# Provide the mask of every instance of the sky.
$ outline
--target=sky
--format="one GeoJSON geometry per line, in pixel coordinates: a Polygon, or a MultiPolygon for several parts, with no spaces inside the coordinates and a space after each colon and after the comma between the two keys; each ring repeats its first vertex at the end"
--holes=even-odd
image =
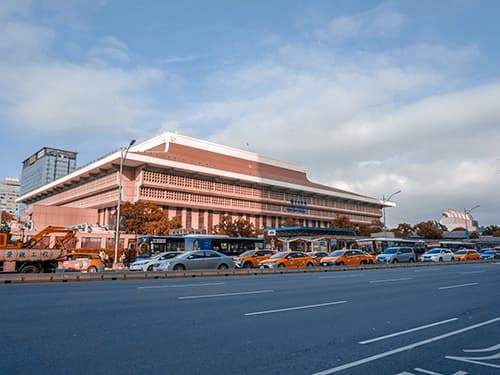
{"type": "Polygon", "coordinates": [[[44,145],[77,151],[80,165],[128,143],[130,139],[145,140],[164,131],[172,131],[258,152],[276,159],[294,162],[307,168],[311,180],[379,197],[402,190],[394,199],[399,207],[386,210],[388,224],[438,219],[445,208],[465,209],[480,204],[474,214],[481,224],[500,224],[500,41],[500,2],[457,0],[383,1],[319,0],[213,1],[53,0],[1,0],[0,7],[0,158],[3,166],[0,177],[20,176],[21,162],[44,145]]]}

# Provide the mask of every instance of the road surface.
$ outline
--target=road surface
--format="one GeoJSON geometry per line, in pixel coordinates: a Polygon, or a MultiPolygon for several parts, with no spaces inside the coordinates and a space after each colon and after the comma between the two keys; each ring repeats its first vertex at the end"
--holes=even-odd
{"type": "Polygon", "coordinates": [[[260,276],[48,284],[13,284],[0,286],[0,374],[335,374],[500,374],[500,264],[464,264],[451,266],[260,276]]]}

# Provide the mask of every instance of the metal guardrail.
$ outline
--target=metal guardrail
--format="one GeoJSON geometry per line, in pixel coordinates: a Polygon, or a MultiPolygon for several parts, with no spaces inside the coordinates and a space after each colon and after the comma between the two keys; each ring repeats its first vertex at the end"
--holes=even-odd
{"type": "Polygon", "coordinates": [[[159,272],[115,271],[108,271],[97,273],[66,272],[60,273],[20,274],[0,274],[0,284],[29,283],[47,283],[70,282],[99,281],[132,280],[171,279],[203,277],[240,276],[270,275],[283,274],[317,273],[324,272],[343,272],[378,269],[411,268],[434,267],[451,266],[465,264],[481,264],[496,263],[493,261],[469,261],[467,262],[433,263],[383,264],[378,264],[358,266],[344,266],[314,267],[299,269],[239,269],[217,270],[183,271],[159,272]]]}

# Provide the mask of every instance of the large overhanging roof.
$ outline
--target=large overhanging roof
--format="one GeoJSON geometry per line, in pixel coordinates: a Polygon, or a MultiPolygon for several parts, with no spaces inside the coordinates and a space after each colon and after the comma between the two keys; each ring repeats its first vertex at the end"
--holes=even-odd
{"type": "MultiPolygon", "coordinates": [[[[256,160],[294,170],[303,171],[302,168],[287,163],[275,161],[261,157],[256,154],[186,137],[169,133],[165,133],[159,136],[137,145],[131,148],[124,165],[130,167],[135,167],[146,165],[183,171],[208,176],[239,180],[244,182],[306,192],[358,201],[383,206],[391,207],[396,206],[391,202],[383,202],[375,198],[358,195],[353,193],[329,190],[318,187],[302,185],[293,183],[212,168],[141,154],[146,150],[164,144],[168,147],[168,142],[185,142],[196,148],[210,147],[210,150],[232,156],[236,153],[241,157],[250,160],[256,160]]],[[[40,195],[50,194],[53,190],[62,188],[115,168],[120,162],[120,150],[103,158],[75,171],[70,174],[41,187],[20,197],[16,202],[26,202],[40,195]]]]}

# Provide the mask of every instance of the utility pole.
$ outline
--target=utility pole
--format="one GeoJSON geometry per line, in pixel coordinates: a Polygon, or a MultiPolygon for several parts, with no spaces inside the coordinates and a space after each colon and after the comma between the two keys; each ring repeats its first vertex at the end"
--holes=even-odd
{"type": "Polygon", "coordinates": [[[392,197],[402,192],[402,190],[399,190],[395,192],[389,195],[390,196],[386,199],[384,194],[382,199],[383,207],[383,222],[384,232],[386,229],[386,213],[385,208],[386,210],[385,203],[390,201],[392,197]]]}
{"type": "Polygon", "coordinates": [[[129,144],[125,150],[122,146],[120,149],[120,162],[119,169],[118,190],[117,205],[116,216],[115,239],[113,269],[117,269],[118,257],[118,252],[120,240],[120,229],[121,213],[122,191],[122,185],[123,165],[129,151],[131,147],[135,144],[136,140],[131,140],[129,144]]]}

